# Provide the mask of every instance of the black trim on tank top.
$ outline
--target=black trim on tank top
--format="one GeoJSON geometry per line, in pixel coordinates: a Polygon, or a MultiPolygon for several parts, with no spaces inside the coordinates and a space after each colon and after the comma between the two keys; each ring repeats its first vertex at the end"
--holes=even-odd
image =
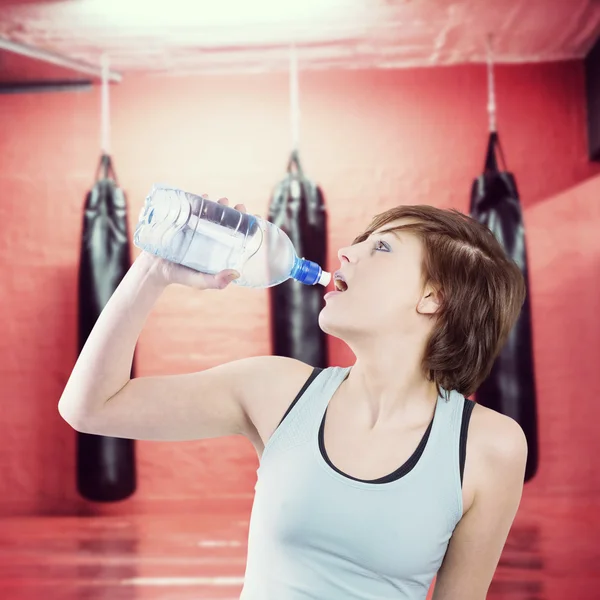
{"type": "MultiPolygon", "coordinates": [[[[340,474],[350,479],[361,482],[378,484],[379,483],[387,483],[401,478],[413,469],[416,465],[424,450],[432,429],[433,419],[430,423],[425,433],[413,455],[398,469],[390,474],[374,480],[362,480],[351,476],[338,469],[330,460],[327,454],[324,444],[324,429],[326,414],[325,410],[319,431],[319,446],[322,456],[329,466],[340,474]]],[[[469,422],[475,403],[475,402],[465,399],[462,417],[459,446],[460,475],[461,485],[462,486],[466,457],[466,446],[469,422]]],[[[290,405],[283,416],[278,425],[278,428],[315,379],[324,369],[315,367],[307,380],[290,405]]]]}
{"type": "Polygon", "coordinates": [[[380,484],[392,482],[399,479],[409,473],[415,467],[424,451],[432,429],[433,419],[431,421],[417,448],[409,458],[400,468],[389,474],[380,478],[373,480],[365,480],[357,478],[347,474],[336,467],[330,460],[327,454],[324,443],[324,433],[326,414],[325,410],[319,431],[319,446],[322,457],[332,469],[347,478],[355,481],[372,484],[380,484]]]}
{"type": "Polygon", "coordinates": [[[314,380],[324,369],[315,367],[307,380],[295,398],[286,411],[279,423],[278,428],[287,416],[314,380]]]}
{"type": "Polygon", "coordinates": [[[475,402],[471,400],[465,399],[463,410],[460,434],[459,458],[460,462],[460,475],[461,487],[462,487],[466,457],[466,450],[468,429],[470,420],[475,404],[475,402]]]}

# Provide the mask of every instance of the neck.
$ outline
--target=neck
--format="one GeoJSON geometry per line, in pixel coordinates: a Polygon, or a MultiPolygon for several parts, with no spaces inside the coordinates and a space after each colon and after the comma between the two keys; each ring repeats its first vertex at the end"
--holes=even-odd
{"type": "Polygon", "coordinates": [[[408,338],[401,340],[396,339],[387,343],[379,336],[371,348],[366,342],[351,347],[357,359],[349,374],[346,384],[346,390],[351,402],[356,402],[367,406],[373,427],[377,423],[393,424],[399,421],[419,423],[431,418],[437,401],[438,393],[435,383],[427,380],[421,365],[425,344],[408,338]]]}

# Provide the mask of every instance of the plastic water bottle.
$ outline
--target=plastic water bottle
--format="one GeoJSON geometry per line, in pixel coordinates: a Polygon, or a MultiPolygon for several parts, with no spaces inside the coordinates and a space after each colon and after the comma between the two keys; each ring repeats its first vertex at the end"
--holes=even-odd
{"type": "Polygon", "coordinates": [[[141,249],[171,261],[207,274],[214,274],[226,269],[234,269],[240,273],[240,278],[234,280],[234,284],[256,288],[272,287],[292,278],[308,285],[329,285],[331,274],[322,270],[318,264],[298,257],[291,241],[284,231],[267,221],[190,193],[164,185],[154,185],[141,211],[134,235],[134,244],[141,249]]]}

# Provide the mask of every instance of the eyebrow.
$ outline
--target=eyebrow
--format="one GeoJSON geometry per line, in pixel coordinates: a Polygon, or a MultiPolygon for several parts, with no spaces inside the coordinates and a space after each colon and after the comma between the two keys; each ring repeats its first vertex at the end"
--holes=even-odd
{"type": "Polygon", "coordinates": [[[368,236],[370,237],[377,234],[381,235],[390,234],[394,235],[399,241],[402,241],[402,238],[400,236],[400,230],[394,229],[385,229],[387,230],[378,231],[374,232],[368,236]]]}

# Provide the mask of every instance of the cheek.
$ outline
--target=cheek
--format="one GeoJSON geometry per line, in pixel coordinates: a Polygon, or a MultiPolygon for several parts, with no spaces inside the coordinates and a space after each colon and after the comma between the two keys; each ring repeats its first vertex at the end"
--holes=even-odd
{"type": "Polygon", "coordinates": [[[353,297],[353,308],[366,319],[372,323],[378,323],[380,322],[390,324],[397,322],[404,322],[408,316],[414,312],[415,306],[414,298],[404,283],[403,285],[397,282],[390,282],[390,285],[383,287],[382,286],[374,287],[369,291],[365,291],[361,290],[360,298],[353,297]]]}
{"type": "Polygon", "coordinates": [[[389,295],[386,299],[384,307],[384,312],[390,316],[395,314],[403,318],[409,313],[413,312],[416,305],[413,294],[411,294],[407,288],[398,288],[395,293],[389,295]]]}
{"type": "Polygon", "coordinates": [[[391,281],[388,288],[386,305],[394,306],[398,311],[414,310],[419,300],[421,293],[421,282],[419,272],[411,273],[405,272],[402,277],[398,277],[395,281],[391,281]]]}

